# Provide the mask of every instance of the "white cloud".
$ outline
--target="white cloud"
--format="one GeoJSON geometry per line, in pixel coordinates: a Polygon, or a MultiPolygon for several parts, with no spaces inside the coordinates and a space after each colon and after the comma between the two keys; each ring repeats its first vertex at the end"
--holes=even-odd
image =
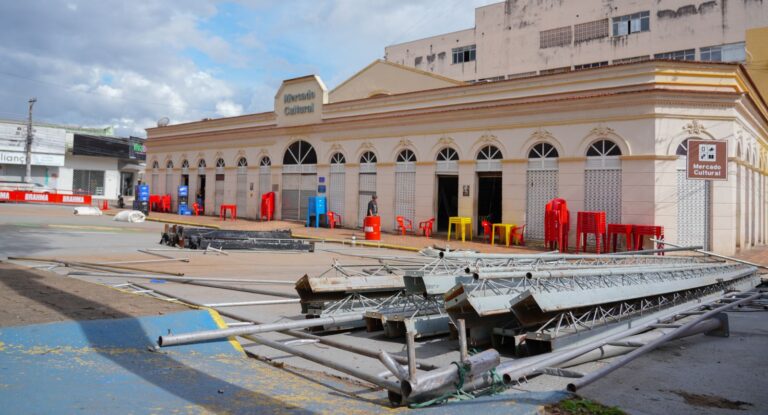
{"type": "Polygon", "coordinates": [[[216,104],[216,110],[217,114],[223,117],[229,117],[242,115],[243,111],[242,105],[241,105],[228,100],[224,101],[221,101],[216,104]]]}

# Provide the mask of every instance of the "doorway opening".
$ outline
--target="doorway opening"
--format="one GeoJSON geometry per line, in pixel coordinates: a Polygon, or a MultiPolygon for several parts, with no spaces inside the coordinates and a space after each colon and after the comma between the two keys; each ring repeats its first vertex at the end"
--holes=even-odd
{"type": "Polygon", "coordinates": [[[197,202],[201,209],[205,207],[206,184],[206,175],[202,174],[198,176],[198,189],[195,200],[197,202]]]}
{"type": "Polygon", "coordinates": [[[189,186],[189,175],[187,174],[182,174],[181,177],[181,181],[180,185],[185,186],[189,186]]]}
{"type": "Polygon", "coordinates": [[[458,216],[458,205],[459,183],[458,176],[437,176],[437,232],[447,231],[449,218],[453,216],[458,216]]]}
{"type": "Polygon", "coordinates": [[[482,221],[487,220],[492,223],[497,223],[501,222],[502,216],[502,178],[500,174],[490,174],[486,173],[478,175],[477,204],[477,208],[476,229],[478,234],[482,233],[482,221]]]}

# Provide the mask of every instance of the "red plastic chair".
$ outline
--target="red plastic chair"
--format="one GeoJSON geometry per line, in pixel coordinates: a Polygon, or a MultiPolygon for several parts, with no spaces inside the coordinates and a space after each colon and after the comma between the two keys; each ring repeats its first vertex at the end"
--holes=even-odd
{"type": "Polygon", "coordinates": [[[412,221],[403,217],[404,216],[397,216],[396,219],[398,225],[398,229],[400,230],[402,235],[406,235],[406,232],[409,231],[413,234],[413,230],[412,221]]]}
{"type": "Polygon", "coordinates": [[[161,211],[166,213],[171,212],[171,196],[169,195],[163,195],[161,198],[161,211]]]}
{"type": "Polygon", "coordinates": [[[341,216],[334,212],[330,211],[327,212],[328,224],[331,229],[335,229],[336,225],[341,226],[342,220],[341,216]]]}
{"type": "Polygon", "coordinates": [[[523,246],[525,245],[524,233],[526,225],[520,226],[514,226],[510,231],[510,237],[513,245],[515,244],[523,246]]]}
{"type": "Polygon", "coordinates": [[[419,222],[419,228],[422,232],[423,236],[427,237],[431,237],[431,236],[433,232],[433,227],[435,219],[434,217],[426,221],[419,222]]]}
{"type": "Polygon", "coordinates": [[[199,216],[200,212],[204,211],[198,203],[193,203],[192,208],[194,209],[192,209],[195,215],[195,216],[199,216]]]}
{"type": "Polygon", "coordinates": [[[495,235],[492,235],[492,225],[488,220],[484,220],[480,222],[483,229],[483,236],[484,240],[488,240],[489,244],[491,240],[491,238],[495,238],[495,235]]]}

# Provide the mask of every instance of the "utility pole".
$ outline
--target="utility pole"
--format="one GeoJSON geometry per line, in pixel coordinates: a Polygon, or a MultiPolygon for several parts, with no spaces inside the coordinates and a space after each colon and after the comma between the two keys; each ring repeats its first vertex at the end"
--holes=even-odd
{"type": "Polygon", "coordinates": [[[35,101],[36,103],[36,98],[29,98],[29,112],[27,129],[26,146],[26,174],[24,180],[27,184],[32,182],[31,166],[32,150],[33,135],[32,124],[32,112],[35,101]]]}

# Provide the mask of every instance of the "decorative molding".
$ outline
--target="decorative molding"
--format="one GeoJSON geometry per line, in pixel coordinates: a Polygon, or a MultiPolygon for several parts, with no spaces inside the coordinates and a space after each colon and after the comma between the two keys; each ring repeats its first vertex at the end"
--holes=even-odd
{"type": "Polygon", "coordinates": [[[413,148],[413,144],[409,139],[405,138],[401,138],[397,146],[398,147],[406,147],[413,148]]]}
{"type": "Polygon", "coordinates": [[[483,144],[488,144],[497,143],[498,141],[497,137],[489,132],[489,131],[484,132],[479,139],[479,142],[483,144]]]}
{"type": "Polygon", "coordinates": [[[502,164],[520,164],[527,163],[528,161],[528,159],[503,159],[501,160],[502,164]]]}
{"type": "Polygon", "coordinates": [[[360,146],[360,150],[374,150],[375,148],[375,147],[371,142],[367,141],[365,142],[363,142],[360,146]]]}
{"type": "Polygon", "coordinates": [[[330,148],[331,152],[338,152],[342,150],[342,148],[341,144],[337,143],[333,143],[330,148]]]}
{"type": "Polygon", "coordinates": [[[449,136],[442,136],[438,139],[437,143],[443,147],[449,147],[455,145],[455,142],[453,138],[449,136]]]}
{"type": "Polygon", "coordinates": [[[690,134],[697,135],[704,134],[708,134],[707,130],[700,122],[695,119],[694,118],[691,122],[682,127],[682,129],[690,134]]]}
{"type": "Polygon", "coordinates": [[[675,155],[667,155],[645,154],[639,155],[626,155],[618,156],[620,160],[643,160],[664,161],[677,160],[679,156],[675,155]]]}
{"type": "Polygon", "coordinates": [[[616,134],[613,128],[599,126],[594,128],[590,131],[589,135],[604,136],[602,137],[608,136],[617,135],[616,134]]]}
{"type": "Polygon", "coordinates": [[[554,136],[547,130],[545,130],[539,127],[539,128],[532,133],[530,137],[533,141],[552,141],[554,140],[554,136]]]}
{"type": "Polygon", "coordinates": [[[569,162],[583,162],[587,160],[587,157],[580,156],[578,157],[559,157],[558,159],[558,163],[569,162]]]}

